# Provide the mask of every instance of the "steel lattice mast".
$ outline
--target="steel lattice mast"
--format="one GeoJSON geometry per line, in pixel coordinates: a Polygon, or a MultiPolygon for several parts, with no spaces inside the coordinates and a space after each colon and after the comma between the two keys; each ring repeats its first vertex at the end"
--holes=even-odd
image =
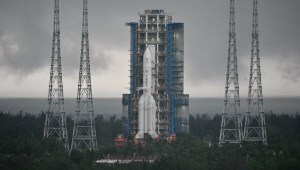
{"type": "Polygon", "coordinates": [[[59,15],[59,0],[54,0],[55,5],[54,10],[54,20],[53,35],[52,46],[51,65],[50,76],[48,96],[48,110],[46,114],[45,126],[44,129],[44,137],[49,138],[56,138],[61,141],[62,141],[64,145],[67,150],[69,149],[68,138],[66,124],[66,119],[64,109],[64,100],[63,87],[62,76],[61,63],[60,40],[59,15]]]}
{"type": "Polygon", "coordinates": [[[82,31],[81,50],[80,61],[80,65],[78,85],[77,98],[77,103],[76,114],[74,124],[72,141],[71,150],[97,150],[98,148],[96,136],[95,122],[94,115],[93,105],[92,90],[91,81],[90,64],[89,49],[88,26],[88,15],[87,0],[83,0],[83,12],[82,31]]]}
{"type": "Polygon", "coordinates": [[[248,109],[246,113],[244,132],[244,141],[260,141],[267,145],[267,139],[265,123],[265,115],[263,109],[263,97],[262,93],[261,74],[260,63],[259,46],[258,23],[258,19],[257,0],[253,0],[253,14],[252,37],[252,44],[251,55],[250,74],[248,94],[248,109]]]}
{"type": "Polygon", "coordinates": [[[238,77],[237,55],[236,50],[236,45],[235,22],[235,17],[234,0],[230,0],[230,18],[229,41],[228,57],[227,70],[226,79],[225,92],[224,107],[223,109],[221,127],[219,139],[219,143],[220,145],[227,142],[232,143],[240,143],[242,139],[242,120],[240,110],[239,86],[238,77]]]}

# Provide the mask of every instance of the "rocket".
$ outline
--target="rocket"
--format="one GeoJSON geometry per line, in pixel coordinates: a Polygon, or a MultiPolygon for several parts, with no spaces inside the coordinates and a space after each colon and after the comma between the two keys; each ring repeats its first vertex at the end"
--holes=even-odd
{"type": "Polygon", "coordinates": [[[142,87],[138,89],[143,90],[143,93],[140,98],[138,104],[138,133],[136,134],[135,139],[144,139],[144,134],[148,134],[150,136],[154,139],[158,139],[158,135],[155,130],[156,128],[156,109],[157,111],[156,103],[152,95],[151,96],[152,76],[152,57],[149,46],[146,46],[146,49],[144,53],[143,60],[143,87],[142,87]]]}

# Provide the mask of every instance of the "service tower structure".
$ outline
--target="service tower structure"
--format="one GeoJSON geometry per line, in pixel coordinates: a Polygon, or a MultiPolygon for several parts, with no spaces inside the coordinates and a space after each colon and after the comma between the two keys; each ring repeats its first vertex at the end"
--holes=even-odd
{"type": "Polygon", "coordinates": [[[52,50],[51,61],[50,72],[50,76],[48,96],[48,110],[46,113],[46,117],[44,131],[44,138],[55,138],[62,142],[66,150],[69,150],[68,137],[67,131],[66,120],[64,109],[64,98],[63,87],[61,62],[60,39],[60,29],[59,24],[60,26],[59,17],[59,0],[54,0],[54,24],[53,31],[52,50]]]}
{"type": "Polygon", "coordinates": [[[91,79],[90,64],[89,47],[88,24],[88,13],[87,0],[83,0],[83,9],[82,32],[81,49],[80,60],[80,64],[78,84],[76,112],[74,123],[73,133],[71,146],[71,150],[80,150],[78,151],[85,150],[98,150],[94,114],[93,103],[92,90],[91,79]]]}
{"type": "Polygon", "coordinates": [[[144,90],[139,90],[144,85],[143,74],[143,61],[145,52],[147,47],[151,47],[150,50],[153,56],[151,60],[152,64],[151,75],[151,95],[155,99],[156,108],[155,119],[156,117],[155,130],[160,138],[176,137],[175,134],[189,132],[189,95],[184,94],[184,24],[172,22],[172,16],[168,15],[164,10],[158,9],[153,10],[146,10],[142,13],[139,13],[139,22],[130,22],[126,24],[130,29],[131,36],[130,41],[130,90],[129,94],[123,94],[122,102],[123,108],[123,131],[129,139],[131,139],[136,136],[139,131],[139,110],[138,108],[140,99],[144,92],[144,90]]]}
{"type": "Polygon", "coordinates": [[[219,146],[227,142],[232,143],[241,143],[242,139],[242,119],[240,111],[240,101],[239,90],[238,71],[237,58],[236,45],[235,22],[235,15],[234,0],[230,0],[230,20],[229,27],[230,25],[229,34],[229,45],[228,49],[227,68],[225,88],[224,106],[223,109],[221,125],[219,140],[219,146]]]}
{"type": "Polygon", "coordinates": [[[244,141],[260,141],[264,144],[267,144],[267,136],[266,131],[265,116],[263,108],[263,96],[262,92],[261,73],[260,59],[259,50],[259,45],[258,22],[258,11],[257,7],[258,3],[257,0],[253,0],[253,13],[252,36],[252,44],[250,66],[250,75],[249,82],[248,97],[247,102],[248,100],[248,109],[246,113],[245,121],[244,134],[244,141]]]}

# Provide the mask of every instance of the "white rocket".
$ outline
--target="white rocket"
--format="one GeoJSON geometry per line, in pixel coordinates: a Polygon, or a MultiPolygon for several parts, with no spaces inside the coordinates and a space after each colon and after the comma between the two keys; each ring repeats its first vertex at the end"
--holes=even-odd
{"type": "Polygon", "coordinates": [[[134,137],[137,139],[144,139],[144,134],[149,133],[147,134],[153,138],[153,139],[157,139],[159,137],[155,130],[156,128],[156,109],[157,111],[156,103],[152,95],[151,96],[152,76],[152,57],[149,46],[146,46],[146,49],[143,58],[143,87],[139,88],[144,91],[143,92],[143,93],[139,100],[138,105],[138,132],[136,136],[134,137]]]}

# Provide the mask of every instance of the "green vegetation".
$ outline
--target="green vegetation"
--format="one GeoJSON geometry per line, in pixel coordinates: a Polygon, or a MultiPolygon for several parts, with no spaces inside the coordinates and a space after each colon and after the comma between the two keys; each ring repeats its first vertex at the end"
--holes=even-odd
{"type": "MultiPolygon", "coordinates": [[[[0,113],[0,170],[13,169],[23,170],[47,169],[51,170],[70,169],[74,170],[85,169],[174,169],[207,169],[216,170],[221,169],[236,170],[250,170],[254,169],[263,170],[289,170],[300,169],[300,116],[297,114],[293,116],[285,115],[276,115],[271,113],[266,116],[268,142],[267,146],[257,143],[243,143],[241,148],[237,145],[226,145],[219,147],[217,143],[221,118],[219,114],[211,118],[206,115],[190,116],[190,135],[178,135],[176,142],[169,144],[164,141],[156,142],[149,140],[145,146],[139,145],[134,145],[129,142],[127,146],[121,149],[114,147],[114,137],[121,132],[121,120],[114,116],[107,119],[100,115],[96,117],[96,126],[99,147],[99,151],[82,153],[78,152],[71,152],[70,157],[69,154],[63,151],[61,144],[54,140],[42,138],[45,114],[36,116],[22,113],[15,115],[0,113]],[[138,162],[134,162],[127,164],[115,164],[114,166],[105,164],[95,164],[94,160],[105,158],[108,154],[112,156],[132,157],[133,155],[138,156],[144,156],[144,158],[156,158],[155,163],[138,162]],[[212,142],[212,146],[208,148],[208,144],[204,142],[204,138],[209,138],[212,142]]],[[[68,131],[72,133],[73,120],[67,117],[68,131]]]]}

